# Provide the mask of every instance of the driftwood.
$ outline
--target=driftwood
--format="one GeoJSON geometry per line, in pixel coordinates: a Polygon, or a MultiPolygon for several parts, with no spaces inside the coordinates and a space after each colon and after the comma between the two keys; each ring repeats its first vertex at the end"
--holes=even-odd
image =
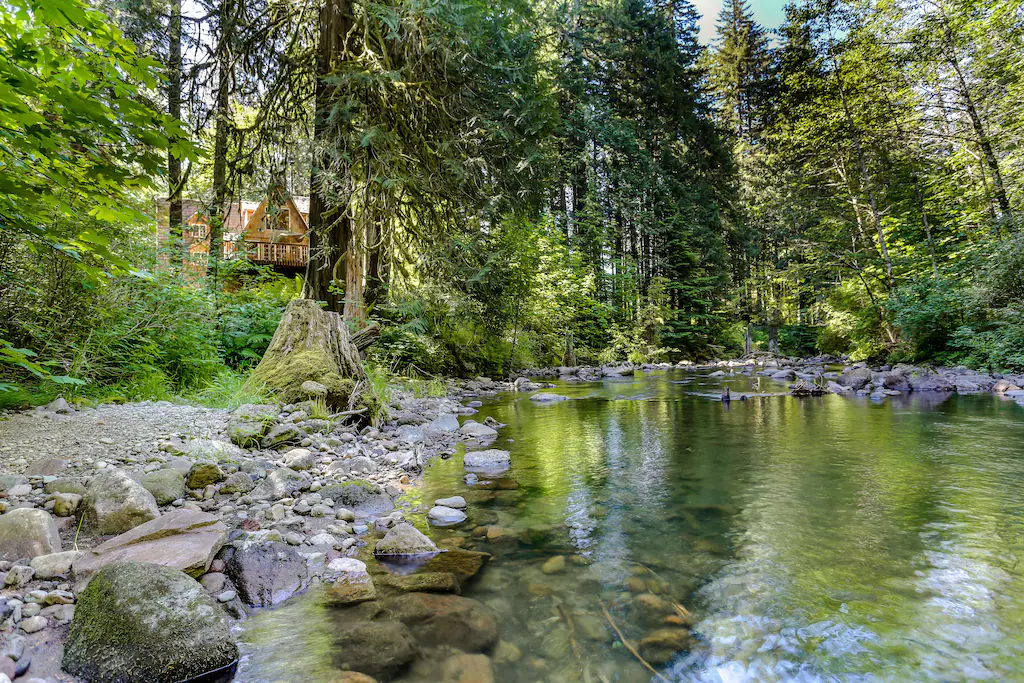
{"type": "Polygon", "coordinates": [[[599,600],[599,604],[608,622],[612,627],[619,639],[631,654],[659,680],[663,683],[669,682],[655,670],[640,654],[636,649],[625,637],[612,617],[604,602],[599,600]]]}
{"type": "Polygon", "coordinates": [[[366,350],[376,342],[380,334],[380,327],[375,323],[371,323],[370,325],[352,334],[350,341],[361,353],[365,353],[366,350]]]}

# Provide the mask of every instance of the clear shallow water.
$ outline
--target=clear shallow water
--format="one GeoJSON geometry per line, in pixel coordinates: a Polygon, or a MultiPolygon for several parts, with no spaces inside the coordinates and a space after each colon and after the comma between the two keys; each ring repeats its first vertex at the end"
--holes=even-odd
{"type": "MultiPolygon", "coordinates": [[[[1024,680],[1024,414],[1021,406],[989,396],[917,395],[879,403],[852,397],[793,398],[777,395],[723,404],[712,399],[727,384],[733,393],[781,391],[783,386],[741,375],[712,379],[697,373],[671,372],[555,388],[576,400],[539,406],[523,395],[505,395],[486,403],[475,420],[489,415],[506,424],[494,446],[511,451],[513,468],[499,488],[482,489],[464,484],[461,456],[434,463],[410,503],[427,505],[440,496],[464,495],[470,503],[470,521],[460,527],[429,530],[437,540],[465,534],[469,546],[496,556],[463,594],[484,601],[499,617],[502,638],[521,650],[520,660],[496,665],[498,681],[648,681],[652,677],[611,635],[601,604],[634,645],[663,627],[662,613],[638,606],[638,595],[655,594],[662,604],[681,603],[696,617],[689,649],[657,668],[667,680],[750,681],[793,680],[1024,680]],[[507,528],[510,535],[490,543],[470,535],[477,524],[507,528]],[[548,576],[540,568],[556,554],[567,558],[564,571],[548,576]]],[[[249,620],[239,681],[331,680],[331,614],[313,594],[249,620]]],[[[432,680],[412,672],[401,680],[432,680]]]]}

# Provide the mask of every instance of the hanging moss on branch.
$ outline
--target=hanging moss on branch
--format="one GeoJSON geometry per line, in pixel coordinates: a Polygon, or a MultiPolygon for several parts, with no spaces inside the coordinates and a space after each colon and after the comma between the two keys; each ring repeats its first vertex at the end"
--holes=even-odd
{"type": "Polygon", "coordinates": [[[326,400],[329,407],[336,410],[351,410],[366,406],[370,415],[378,414],[377,398],[365,391],[368,383],[360,352],[344,320],[339,314],[323,310],[316,301],[309,299],[295,299],[288,304],[273,338],[262,360],[253,371],[250,382],[263,385],[281,401],[291,403],[312,398],[314,394],[303,383],[314,382],[326,389],[326,400]]]}

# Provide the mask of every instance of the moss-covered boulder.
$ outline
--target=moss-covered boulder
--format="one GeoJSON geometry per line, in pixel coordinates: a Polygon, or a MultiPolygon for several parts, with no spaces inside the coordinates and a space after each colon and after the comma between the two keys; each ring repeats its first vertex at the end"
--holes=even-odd
{"type": "Polygon", "coordinates": [[[115,562],[100,570],[79,597],[63,654],[62,669],[89,682],[108,682],[149,681],[155,683],[171,683],[188,679],[231,664],[238,658],[238,649],[232,638],[227,615],[196,581],[178,570],[146,563],[115,562]]]}
{"type": "Polygon", "coordinates": [[[211,484],[217,483],[226,479],[226,475],[216,463],[210,462],[200,462],[194,464],[190,469],[186,481],[186,485],[192,489],[201,489],[211,484]]]}
{"type": "Polygon", "coordinates": [[[394,510],[394,503],[390,496],[378,486],[364,480],[354,480],[347,482],[329,485],[320,490],[321,497],[332,499],[337,506],[371,514],[380,514],[394,510]]]}

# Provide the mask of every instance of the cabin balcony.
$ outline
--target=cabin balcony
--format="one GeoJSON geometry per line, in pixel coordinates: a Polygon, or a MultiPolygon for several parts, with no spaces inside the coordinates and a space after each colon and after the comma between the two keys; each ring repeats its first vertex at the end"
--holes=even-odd
{"type": "MultiPolygon", "coordinates": [[[[308,259],[308,245],[302,244],[272,243],[246,240],[244,244],[244,251],[250,261],[256,264],[290,268],[302,268],[306,266],[308,259]]],[[[232,242],[224,242],[224,258],[232,258],[238,256],[243,250],[242,245],[232,242]]]]}

